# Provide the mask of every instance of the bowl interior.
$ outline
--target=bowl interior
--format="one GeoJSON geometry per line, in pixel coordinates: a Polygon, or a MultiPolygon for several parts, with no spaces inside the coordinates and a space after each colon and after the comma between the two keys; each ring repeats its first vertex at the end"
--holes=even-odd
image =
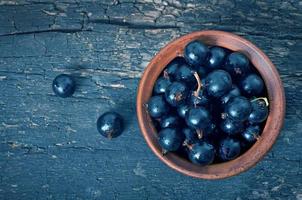
{"type": "Polygon", "coordinates": [[[170,43],[161,50],[151,61],[147,67],[143,75],[138,89],[137,102],[137,112],[139,124],[144,137],[152,151],[165,163],[172,168],[187,175],[199,178],[214,179],[229,177],[246,170],[258,162],[272,146],[278,135],[282,126],[285,112],[285,102],[284,93],[281,81],[277,71],[272,63],[264,53],[250,42],[240,37],[230,33],[218,31],[201,31],[186,35],[170,43]],[[182,56],[185,45],[193,40],[199,40],[206,44],[220,46],[235,51],[240,51],[246,55],[257,70],[264,80],[268,94],[270,106],[270,112],[260,138],[251,148],[242,155],[234,160],[202,167],[194,164],[172,153],[162,156],[160,147],[157,141],[157,132],[153,125],[152,120],[148,114],[145,106],[152,94],[153,87],[158,77],[169,62],[178,56],[182,56]]]}

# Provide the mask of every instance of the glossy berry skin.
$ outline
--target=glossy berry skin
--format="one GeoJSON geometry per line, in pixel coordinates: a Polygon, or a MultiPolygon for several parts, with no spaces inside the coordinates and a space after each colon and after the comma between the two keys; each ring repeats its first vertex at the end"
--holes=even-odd
{"type": "Polygon", "coordinates": [[[228,56],[227,57],[225,62],[224,69],[230,73],[233,77],[242,77],[250,71],[249,65],[249,61],[247,57],[243,54],[239,52],[235,52],[233,53],[232,53],[228,56]]]}
{"type": "Polygon", "coordinates": [[[182,104],[186,101],[189,91],[186,85],[186,84],[179,82],[173,82],[166,90],[165,95],[166,101],[172,106],[176,107],[182,104]]]}
{"type": "Polygon", "coordinates": [[[211,121],[210,112],[209,114],[208,110],[203,107],[199,107],[195,108],[191,108],[186,115],[186,119],[185,117],[186,122],[189,127],[197,129],[201,129],[205,128],[210,125],[211,121]]]}
{"type": "Polygon", "coordinates": [[[185,143],[190,144],[196,143],[199,140],[197,134],[195,130],[190,128],[184,128],[183,127],[182,132],[185,137],[185,143]]]}
{"type": "Polygon", "coordinates": [[[178,115],[182,118],[185,118],[187,112],[189,111],[190,107],[190,106],[186,104],[184,104],[180,105],[177,109],[177,111],[178,115]]]}
{"type": "Polygon", "coordinates": [[[106,112],[98,118],[97,123],[97,129],[100,134],[105,137],[110,139],[118,137],[122,133],[124,128],[122,116],[115,112],[106,112]]]}
{"type": "Polygon", "coordinates": [[[168,103],[167,103],[162,95],[158,95],[156,96],[152,96],[149,101],[147,105],[148,111],[151,117],[156,118],[158,118],[168,113],[169,111],[169,107],[168,103]]]}
{"type": "Polygon", "coordinates": [[[252,112],[250,114],[248,118],[249,123],[254,124],[260,123],[266,120],[268,116],[269,111],[267,106],[266,105],[265,101],[261,99],[256,99],[251,101],[252,108],[252,112]]]}
{"type": "Polygon", "coordinates": [[[264,84],[264,83],[261,77],[255,74],[251,74],[246,77],[240,82],[240,87],[243,92],[248,96],[255,96],[259,95],[263,92],[264,84]]]}
{"type": "Polygon", "coordinates": [[[186,62],[184,58],[180,57],[177,57],[174,59],[169,63],[164,71],[167,73],[170,79],[174,79],[176,77],[176,73],[177,73],[179,67],[186,62]]]}
{"type": "Polygon", "coordinates": [[[160,120],[160,124],[161,128],[166,128],[177,127],[179,124],[179,117],[174,115],[167,115],[169,116],[165,116],[160,120]]]}
{"type": "Polygon", "coordinates": [[[241,135],[244,140],[249,143],[253,143],[254,142],[259,138],[260,132],[260,127],[256,125],[250,125],[252,126],[248,126],[245,131],[242,132],[241,135]]]}
{"type": "Polygon", "coordinates": [[[176,76],[176,80],[180,82],[184,82],[188,84],[192,84],[196,82],[196,80],[194,76],[195,70],[194,70],[186,64],[184,64],[180,66],[177,71],[176,76]]]}
{"type": "Polygon", "coordinates": [[[182,135],[176,129],[172,128],[163,128],[159,133],[159,138],[158,138],[160,146],[161,146],[163,150],[168,151],[175,151],[179,149],[179,148],[182,144],[184,139],[182,135]]]}
{"type": "Polygon", "coordinates": [[[157,94],[164,94],[167,88],[171,83],[170,79],[169,78],[161,77],[156,81],[156,82],[154,86],[154,93],[157,94]]]}
{"type": "Polygon", "coordinates": [[[234,121],[228,118],[224,120],[220,123],[220,129],[225,133],[230,136],[234,136],[241,132],[242,130],[243,132],[244,126],[242,122],[234,121]]]}
{"type": "Polygon", "coordinates": [[[189,151],[189,158],[191,162],[200,165],[207,165],[211,164],[214,160],[215,156],[215,150],[214,146],[209,143],[205,142],[206,141],[202,141],[192,145],[189,151]]]}
{"type": "Polygon", "coordinates": [[[225,108],[225,112],[229,118],[230,117],[232,120],[237,121],[245,121],[249,116],[252,110],[252,107],[250,101],[246,98],[242,96],[232,98],[226,105],[225,108]]]}
{"type": "Polygon", "coordinates": [[[222,70],[216,70],[212,72],[206,77],[205,84],[207,90],[207,94],[210,96],[217,98],[221,97],[222,96],[228,92],[232,87],[232,81],[231,77],[226,71],[222,70]]]}
{"type": "Polygon", "coordinates": [[[219,146],[219,150],[218,154],[219,158],[223,161],[227,161],[232,160],[239,156],[239,155],[241,151],[241,146],[239,141],[235,139],[228,137],[227,137],[220,142],[219,146]]]}
{"type": "Polygon", "coordinates": [[[242,95],[241,94],[241,93],[239,89],[236,85],[233,85],[231,90],[226,94],[220,98],[220,101],[222,105],[225,105],[230,99],[234,97],[242,95]]]}
{"type": "Polygon", "coordinates": [[[195,97],[195,91],[191,92],[191,94],[188,99],[189,104],[193,106],[204,106],[208,105],[210,100],[208,96],[206,94],[205,90],[200,90],[197,97],[196,95],[195,97]]]}
{"type": "Polygon", "coordinates": [[[206,61],[209,51],[208,47],[201,42],[196,40],[187,44],[184,51],[184,57],[189,64],[195,66],[201,65],[202,64],[206,61]]]}
{"type": "Polygon", "coordinates": [[[69,75],[65,74],[60,74],[62,75],[59,75],[54,79],[52,84],[52,88],[55,94],[60,97],[64,98],[72,96],[76,88],[76,84],[73,78],[69,75]]]}
{"type": "Polygon", "coordinates": [[[210,48],[210,52],[206,63],[207,68],[211,69],[212,70],[220,68],[224,62],[226,56],[226,52],[223,48],[215,46],[210,48]]]}

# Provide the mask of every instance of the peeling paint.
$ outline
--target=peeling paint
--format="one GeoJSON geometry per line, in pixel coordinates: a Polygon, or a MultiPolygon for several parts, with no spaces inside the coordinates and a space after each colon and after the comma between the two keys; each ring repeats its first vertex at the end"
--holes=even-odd
{"type": "Polygon", "coordinates": [[[146,178],[147,177],[145,173],[145,171],[142,167],[140,162],[138,162],[135,169],[133,169],[133,171],[136,176],[140,176],[146,178]]]}

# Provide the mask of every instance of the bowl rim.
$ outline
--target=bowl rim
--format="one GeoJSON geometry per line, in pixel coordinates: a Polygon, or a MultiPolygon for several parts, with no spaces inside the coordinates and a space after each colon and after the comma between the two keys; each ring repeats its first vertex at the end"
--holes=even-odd
{"type": "MultiPolygon", "coordinates": [[[[181,173],[192,177],[206,179],[221,179],[236,175],[249,169],[261,160],[272,147],[276,140],[282,128],[285,115],[285,105],[286,103],[283,85],[277,70],[269,58],[257,47],[249,41],[239,36],[232,33],[222,31],[210,30],[204,31],[197,31],[182,36],[170,42],[161,49],[152,59],[144,71],[144,72],[140,81],[137,93],[137,116],[141,132],[148,145],[160,160],[173,169],[181,173]],[[146,85],[150,77],[148,73],[152,73],[153,67],[159,66],[158,60],[160,60],[164,57],[171,56],[170,60],[182,54],[179,48],[183,48],[183,45],[190,41],[202,38],[200,37],[228,38],[249,49],[247,53],[250,60],[256,57],[262,58],[255,61],[258,64],[253,63],[264,80],[268,93],[270,105],[270,111],[268,119],[263,130],[266,134],[266,138],[262,138],[258,141],[246,152],[234,160],[226,162],[203,167],[195,165],[184,160],[175,155],[171,154],[163,156],[159,150],[155,140],[150,135],[156,132],[153,125],[149,126],[150,122],[150,116],[146,113],[145,104],[143,99],[147,96],[150,98],[151,94],[146,94],[143,90],[147,87],[153,87],[153,85],[146,85]],[[182,42],[182,47],[178,47],[178,48],[173,55],[165,55],[165,52],[170,51],[182,42]],[[245,156],[248,152],[257,154],[249,159],[245,156]],[[269,66],[269,68],[265,69],[258,67],[262,64],[269,66]],[[219,166],[214,173],[212,172],[215,165],[219,166]],[[267,77],[263,75],[267,73],[273,77],[267,77]],[[256,144],[258,144],[260,149],[255,148],[256,144]],[[229,167],[224,171],[223,166],[229,167]],[[220,174],[219,169],[220,167],[222,171],[220,174]],[[268,81],[269,78],[274,81],[268,81]],[[189,166],[189,169],[183,166],[189,166]],[[251,53],[255,55],[250,55],[251,53]]],[[[225,42],[224,48],[225,47],[231,42],[225,42]]],[[[164,68],[167,63],[160,68],[164,68]]]]}

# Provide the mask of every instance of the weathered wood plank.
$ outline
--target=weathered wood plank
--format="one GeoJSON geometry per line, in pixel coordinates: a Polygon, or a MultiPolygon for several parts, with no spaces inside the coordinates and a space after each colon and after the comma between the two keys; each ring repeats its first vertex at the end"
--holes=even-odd
{"type": "Polygon", "coordinates": [[[0,5],[0,142],[0,199],[7,199],[190,199],[302,199],[302,164],[301,149],[302,137],[301,133],[302,67],[301,55],[302,47],[302,4],[298,1],[206,1],[202,2],[169,0],[165,1],[120,0],[116,1],[69,1],[53,2],[48,0],[38,1],[15,1],[1,0],[0,5]],[[284,82],[287,100],[287,114],[284,128],[275,146],[262,162],[247,172],[229,179],[216,181],[206,181],[189,178],[172,171],[158,160],[147,147],[139,131],[135,114],[135,100],[137,85],[144,69],[155,53],[169,41],[186,33],[203,29],[216,29],[234,32],[252,41],[266,53],[277,67],[284,82]],[[116,140],[110,141],[100,138],[95,126],[96,118],[102,113],[111,109],[118,110],[127,120],[126,132],[116,140]],[[68,99],[60,99],[54,96],[51,89],[51,83],[54,77],[61,73],[69,73],[74,75],[79,85],[74,96],[68,99]]]}

